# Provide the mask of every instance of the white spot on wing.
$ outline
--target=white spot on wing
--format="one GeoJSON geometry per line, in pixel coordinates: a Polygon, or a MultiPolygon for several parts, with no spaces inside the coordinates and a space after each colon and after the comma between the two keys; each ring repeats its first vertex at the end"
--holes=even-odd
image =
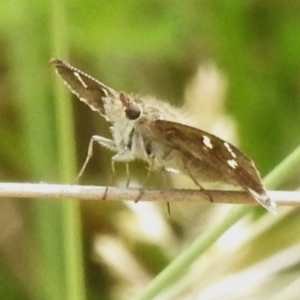
{"type": "Polygon", "coordinates": [[[229,144],[226,142],[224,142],[224,145],[225,147],[231,155],[232,157],[236,158],[237,157],[235,153],[233,151],[229,144]]]}
{"type": "Polygon", "coordinates": [[[229,159],[231,160],[227,160],[228,165],[232,168],[235,169],[238,165],[238,163],[233,159],[229,159]]]}
{"type": "Polygon", "coordinates": [[[77,78],[82,85],[83,87],[87,89],[88,87],[85,82],[84,82],[82,78],[78,72],[74,71],[74,76],[77,77],[77,78]]]}
{"type": "Polygon", "coordinates": [[[176,169],[172,168],[166,168],[165,170],[171,173],[177,174],[180,172],[176,169]]]}
{"type": "Polygon", "coordinates": [[[106,97],[109,97],[108,92],[106,89],[102,88],[101,90],[102,90],[106,97]]]}
{"type": "Polygon", "coordinates": [[[203,144],[207,147],[211,149],[213,149],[213,146],[209,137],[204,135],[203,138],[203,144]]]}

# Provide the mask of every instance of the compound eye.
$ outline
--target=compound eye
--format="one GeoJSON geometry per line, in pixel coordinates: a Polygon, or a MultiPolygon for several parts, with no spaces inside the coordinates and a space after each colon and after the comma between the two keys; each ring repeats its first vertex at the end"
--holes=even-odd
{"type": "Polygon", "coordinates": [[[141,109],[138,105],[131,102],[123,92],[121,92],[119,96],[120,96],[120,99],[124,107],[124,109],[126,116],[129,120],[135,120],[139,118],[141,114],[141,109]]]}
{"type": "Polygon", "coordinates": [[[129,108],[125,110],[126,116],[127,118],[131,120],[135,120],[139,118],[141,114],[141,109],[136,105],[130,105],[130,107],[129,108]]]}

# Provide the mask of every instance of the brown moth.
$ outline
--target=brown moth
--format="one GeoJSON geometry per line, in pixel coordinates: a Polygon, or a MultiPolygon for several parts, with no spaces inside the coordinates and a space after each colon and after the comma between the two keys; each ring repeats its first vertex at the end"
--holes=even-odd
{"type": "Polygon", "coordinates": [[[269,198],[263,185],[259,174],[251,159],[234,146],[218,137],[196,128],[174,107],[150,97],[144,97],[118,92],[65,62],[57,59],[51,59],[50,63],[55,67],[57,72],[71,91],[82,101],[112,124],[111,128],[112,139],[110,139],[95,135],[91,138],[87,158],[79,174],[81,176],[92,153],[92,145],[96,142],[116,153],[112,158],[112,162],[120,161],[127,162],[137,159],[143,160],[149,164],[151,170],[163,170],[179,172],[186,174],[200,187],[199,182],[219,182],[242,187],[246,191],[260,204],[270,212],[276,214],[276,203],[269,198]]]}

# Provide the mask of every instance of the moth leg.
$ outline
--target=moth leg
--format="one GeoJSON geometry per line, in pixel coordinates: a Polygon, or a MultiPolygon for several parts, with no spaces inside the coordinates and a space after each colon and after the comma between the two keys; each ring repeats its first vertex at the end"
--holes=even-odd
{"type": "Polygon", "coordinates": [[[130,176],[129,165],[127,161],[126,164],[126,188],[128,188],[130,183],[130,178],[131,180],[130,176]]]}
{"type": "Polygon", "coordinates": [[[140,189],[139,194],[135,200],[133,201],[136,203],[141,199],[145,192],[145,187],[147,182],[149,178],[151,173],[152,173],[154,164],[154,156],[152,155],[150,159],[151,159],[151,162],[150,162],[148,171],[144,179],[140,189]]]}
{"type": "MultiPolygon", "coordinates": [[[[168,175],[167,170],[164,170],[164,172],[162,172],[162,175],[163,187],[166,187],[167,185],[167,177],[168,175]]],[[[171,218],[171,207],[170,202],[167,202],[166,204],[167,208],[167,212],[168,218],[171,218]]]]}
{"type": "Polygon", "coordinates": [[[108,189],[112,181],[113,177],[115,173],[115,168],[113,158],[111,161],[111,170],[109,179],[105,189],[105,191],[103,195],[102,200],[106,200],[107,192],[108,194],[108,189]]]}
{"type": "MultiPolygon", "coordinates": [[[[162,184],[158,185],[162,188],[166,188],[165,187],[169,185],[167,185],[168,179],[168,170],[164,168],[163,168],[161,173],[162,179],[162,184]]],[[[171,207],[170,202],[167,202],[166,205],[167,210],[167,214],[168,218],[171,218],[171,207]]]]}
{"type": "Polygon", "coordinates": [[[168,218],[171,218],[171,209],[170,202],[168,202],[166,203],[167,207],[168,218]]]}
{"type": "Polygon", "coordinates": [[[202,191],[207,195],[211,203],[212,202],[213,204],[213,198],[211,194],[204,188],[202,187],[192,174],[188,168],[186,168],[186,170],[189,176],[192,180],[199,188],[202,191]]]}
{"type": "Polygon", "coordinates": [[[134,158],[130,149],[127,148],[115,154],[112,158],[113,161],[123,162],[127,162],[133,160],[134,158]]]}
{"type": "MultiPolygon", "coordinates": [[[[151,173],[153,172],[154,161],[154,157],[153,155],[151,162],[151,163],[146,176],[144,179],[143,183],[141,187],[140,192],[138,196],[135,200],[134,202],[136,203],[141,199],[145,192],[145,190],[146,182],[147,182],[149,178],[151,173]]],[[[167,206],[167,210],[168,216],[170,219],[171,215],[171,207],[169,202],[167,202],[166,204],[167,206]]],[[[163,181],[164,181],[163,186],[166,186],[165,181],[165,175],[167,175],[163,172],[162,171],[163,181]]]]}
{"type": "MultiPolygon", "coordinates": [[[[77,182],[80,178],[84,172],[86,168],[88,163],[93,155],[93,148],[94,142],[96,142],[108,149],[113,151],[117,151],[114,141],[100,136],[94,135],[89,142],[88,151],[85,161],[80,171],[76,177],[74,181],[77,182]]],[[[107,185],[103,196],[103,200],[105,200],[108,191],[108,187],[110,183],[112,180],[114,172],[114,165],[112,160],[112,169],[108,185],[107,185]]]]}
{"type": "Polygon", "coordinates": [[[116,151],[116,149],[115,145],[113,141],[100,136],[94,135],[91,139],[89,143],[86,159],[85,159],[84,163],[74,181],[74,182],[78,182],[78,181],[84,172],[86,168],[89,161],[93,155],[93,146],[94,142],[96,142],[107,148],[111,150],[116,151]]]}
{"type": "Polygon", "coordinates": [[[102,146],[114,152],[117,152],[118,150],[118,148],[116,146],[114,141],[100,136],[95,135],[91,137],[93,138],[92,139],[96,142],[100,144],[102,146]]]}
{"type": "MultiPolygon", "coordinates": [[[[115,173],[115,164],[114,166],[115,161],[126,161],[126,170],[127,180],[126,187],[128,187],[129,183],[129,166],[128,161],[132,159],[132,155],[129,149],[122,150],[124,151],[119,152],[112,157],[111,162],[111,174],[103,196],[102,199],[105,200],[106,198],[109,186],[111,184],[113,177],[115,173]]],[[[103,146],[102,142],[101,143],[103,146]]]]}
{"type": "MultiPolygon", "coordinates": [[[[178,169],[180,170],[185,169],[183,170],[187,172],[186,173],[199,188],[202,191],[206,193],[211,203],[212,201],[213,203],[213,199],[210,193],[204,188],[203,188],[195,178],[189,169],[182,160],[180,167],[179,165],[178,169]]],[[[178,150],[173,149],[163,158],[167,161],[168,160],[178,160],[178,158],[180,155],[178,156],[178,150]]],[[[167,168],[166,170],[168,170],[167,168]]],[[[172,168],[171,169],[172,171],[172,168]]]]}

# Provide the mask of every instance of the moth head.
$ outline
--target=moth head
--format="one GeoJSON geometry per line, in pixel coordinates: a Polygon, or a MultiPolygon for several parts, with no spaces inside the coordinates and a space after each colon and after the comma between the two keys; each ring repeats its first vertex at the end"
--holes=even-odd
{"type": "Polygon", "coordinates": [[[139,119],[142,114],[142,110],[141,106],[132,101],[125,93],[121,92],[120,91],[119,97],[124,109],[125,114],[128,120],[134,120],[132,121],[139,119]]]}

